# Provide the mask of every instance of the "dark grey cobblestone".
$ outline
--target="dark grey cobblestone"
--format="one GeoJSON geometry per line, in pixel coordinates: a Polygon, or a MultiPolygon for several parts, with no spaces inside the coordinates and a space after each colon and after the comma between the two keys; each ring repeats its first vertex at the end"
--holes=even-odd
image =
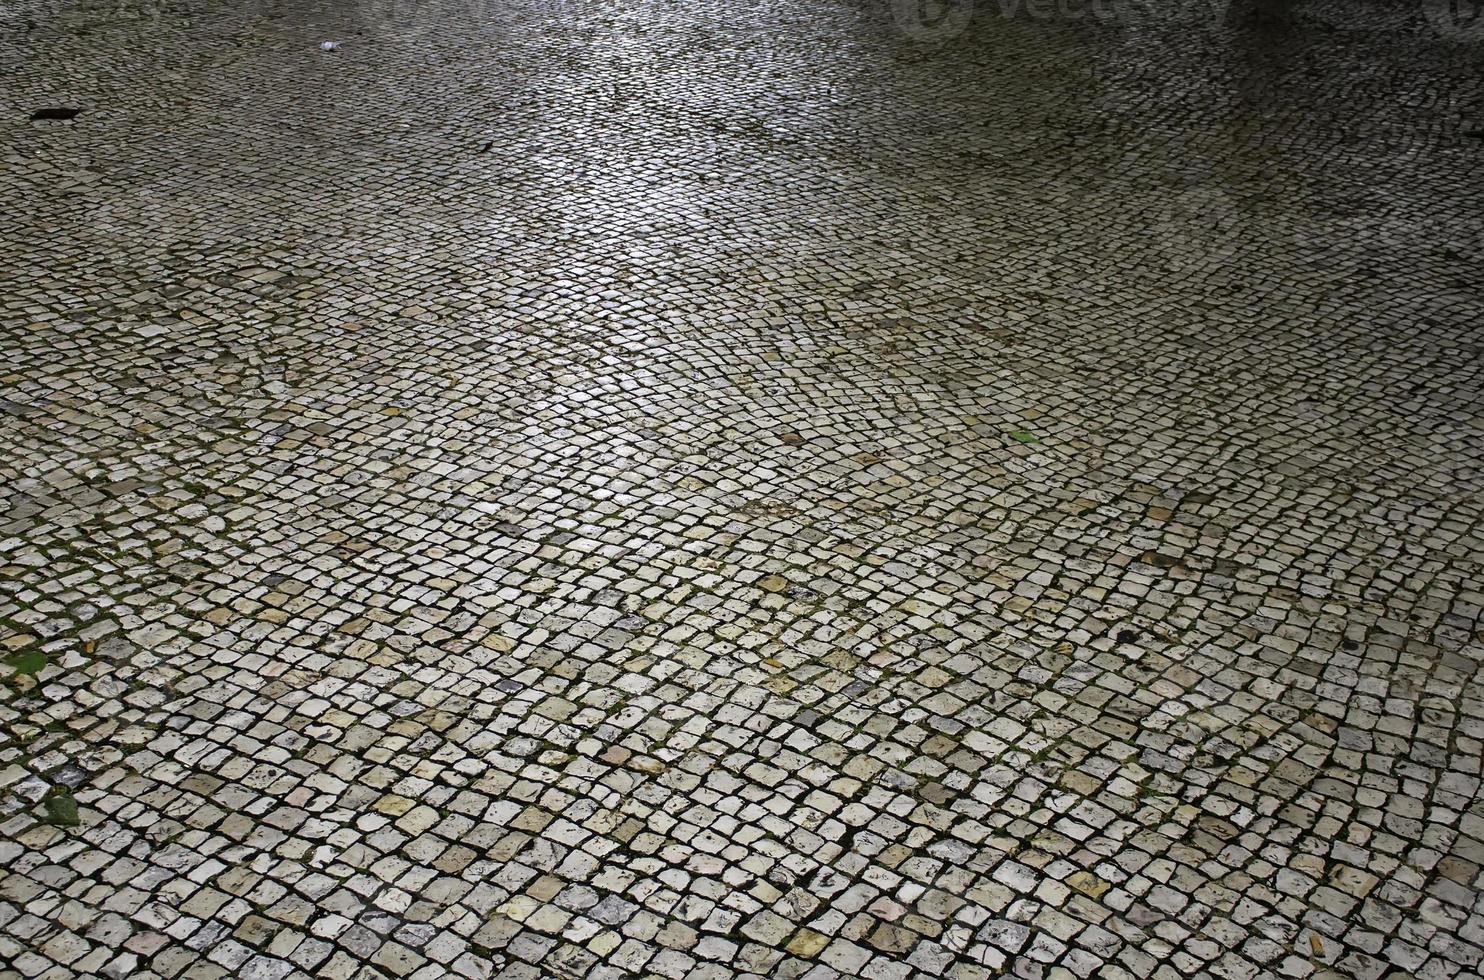
{"type": "Polygon", "coordinates": [[[4,6],[0,274],[0,974],[22,977],[981,978],[1478,978],[1484,953],[1481,464],[1481,87],[1473,25],[1438,4],[1168,5],[560,2],[24,3],[4,6]],[[45,107],[81,108],[72,120],[27,118],[45,107]]]}

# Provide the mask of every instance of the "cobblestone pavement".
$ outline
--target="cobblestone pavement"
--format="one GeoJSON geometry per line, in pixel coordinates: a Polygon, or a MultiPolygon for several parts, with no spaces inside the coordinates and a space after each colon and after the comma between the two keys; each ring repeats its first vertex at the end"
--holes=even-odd
{"type": "Polygon", "coordinates": [[[1422,8],[1352,2],[1269,10],[990,3],[940,13],[863,2],[467,1],[47,6],[4,7],[0,267],[0,970],[5,977],[1022,978],[1479,977],[1484,946],[1484,676],[1481,459],[1481,44],[1422,8]]]}

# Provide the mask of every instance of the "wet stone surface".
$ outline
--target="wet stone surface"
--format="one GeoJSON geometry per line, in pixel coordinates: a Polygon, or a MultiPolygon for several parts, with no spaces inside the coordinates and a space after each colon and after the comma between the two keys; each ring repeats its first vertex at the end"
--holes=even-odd
{"type": "Polygon", "coordinates": [[[1480,343],[1480,49],[1423,9],[1355,3],[1087,18],[997,4],[903,27],[901,10],[833,3],[697,3],[48,6],[28,1],[4,9],[0,246],[0,969],[7,977],[1024,978],[1478,977],[1484,949],[1480,343]]]}

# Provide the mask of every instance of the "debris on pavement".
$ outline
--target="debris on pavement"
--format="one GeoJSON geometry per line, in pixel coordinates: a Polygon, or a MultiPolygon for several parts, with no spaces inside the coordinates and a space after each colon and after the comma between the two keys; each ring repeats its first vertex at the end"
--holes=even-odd
{"type": "Polygon", "coordinates": [[[78,108],[68,107],[45,107],[33,111],[29,117],[30,121],[49,120],[70,120],[79,114],[82,110],[78,108]]]}

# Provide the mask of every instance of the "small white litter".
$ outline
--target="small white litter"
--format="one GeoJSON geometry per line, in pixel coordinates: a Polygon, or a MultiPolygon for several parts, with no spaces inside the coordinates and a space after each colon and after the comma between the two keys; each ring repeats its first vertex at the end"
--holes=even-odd
{"type": "Polygon", "coordinates": [[[340,49],[341,43],[337,41],[324,41],[319,44],[320,51],[336,51],[340,49]]]}

